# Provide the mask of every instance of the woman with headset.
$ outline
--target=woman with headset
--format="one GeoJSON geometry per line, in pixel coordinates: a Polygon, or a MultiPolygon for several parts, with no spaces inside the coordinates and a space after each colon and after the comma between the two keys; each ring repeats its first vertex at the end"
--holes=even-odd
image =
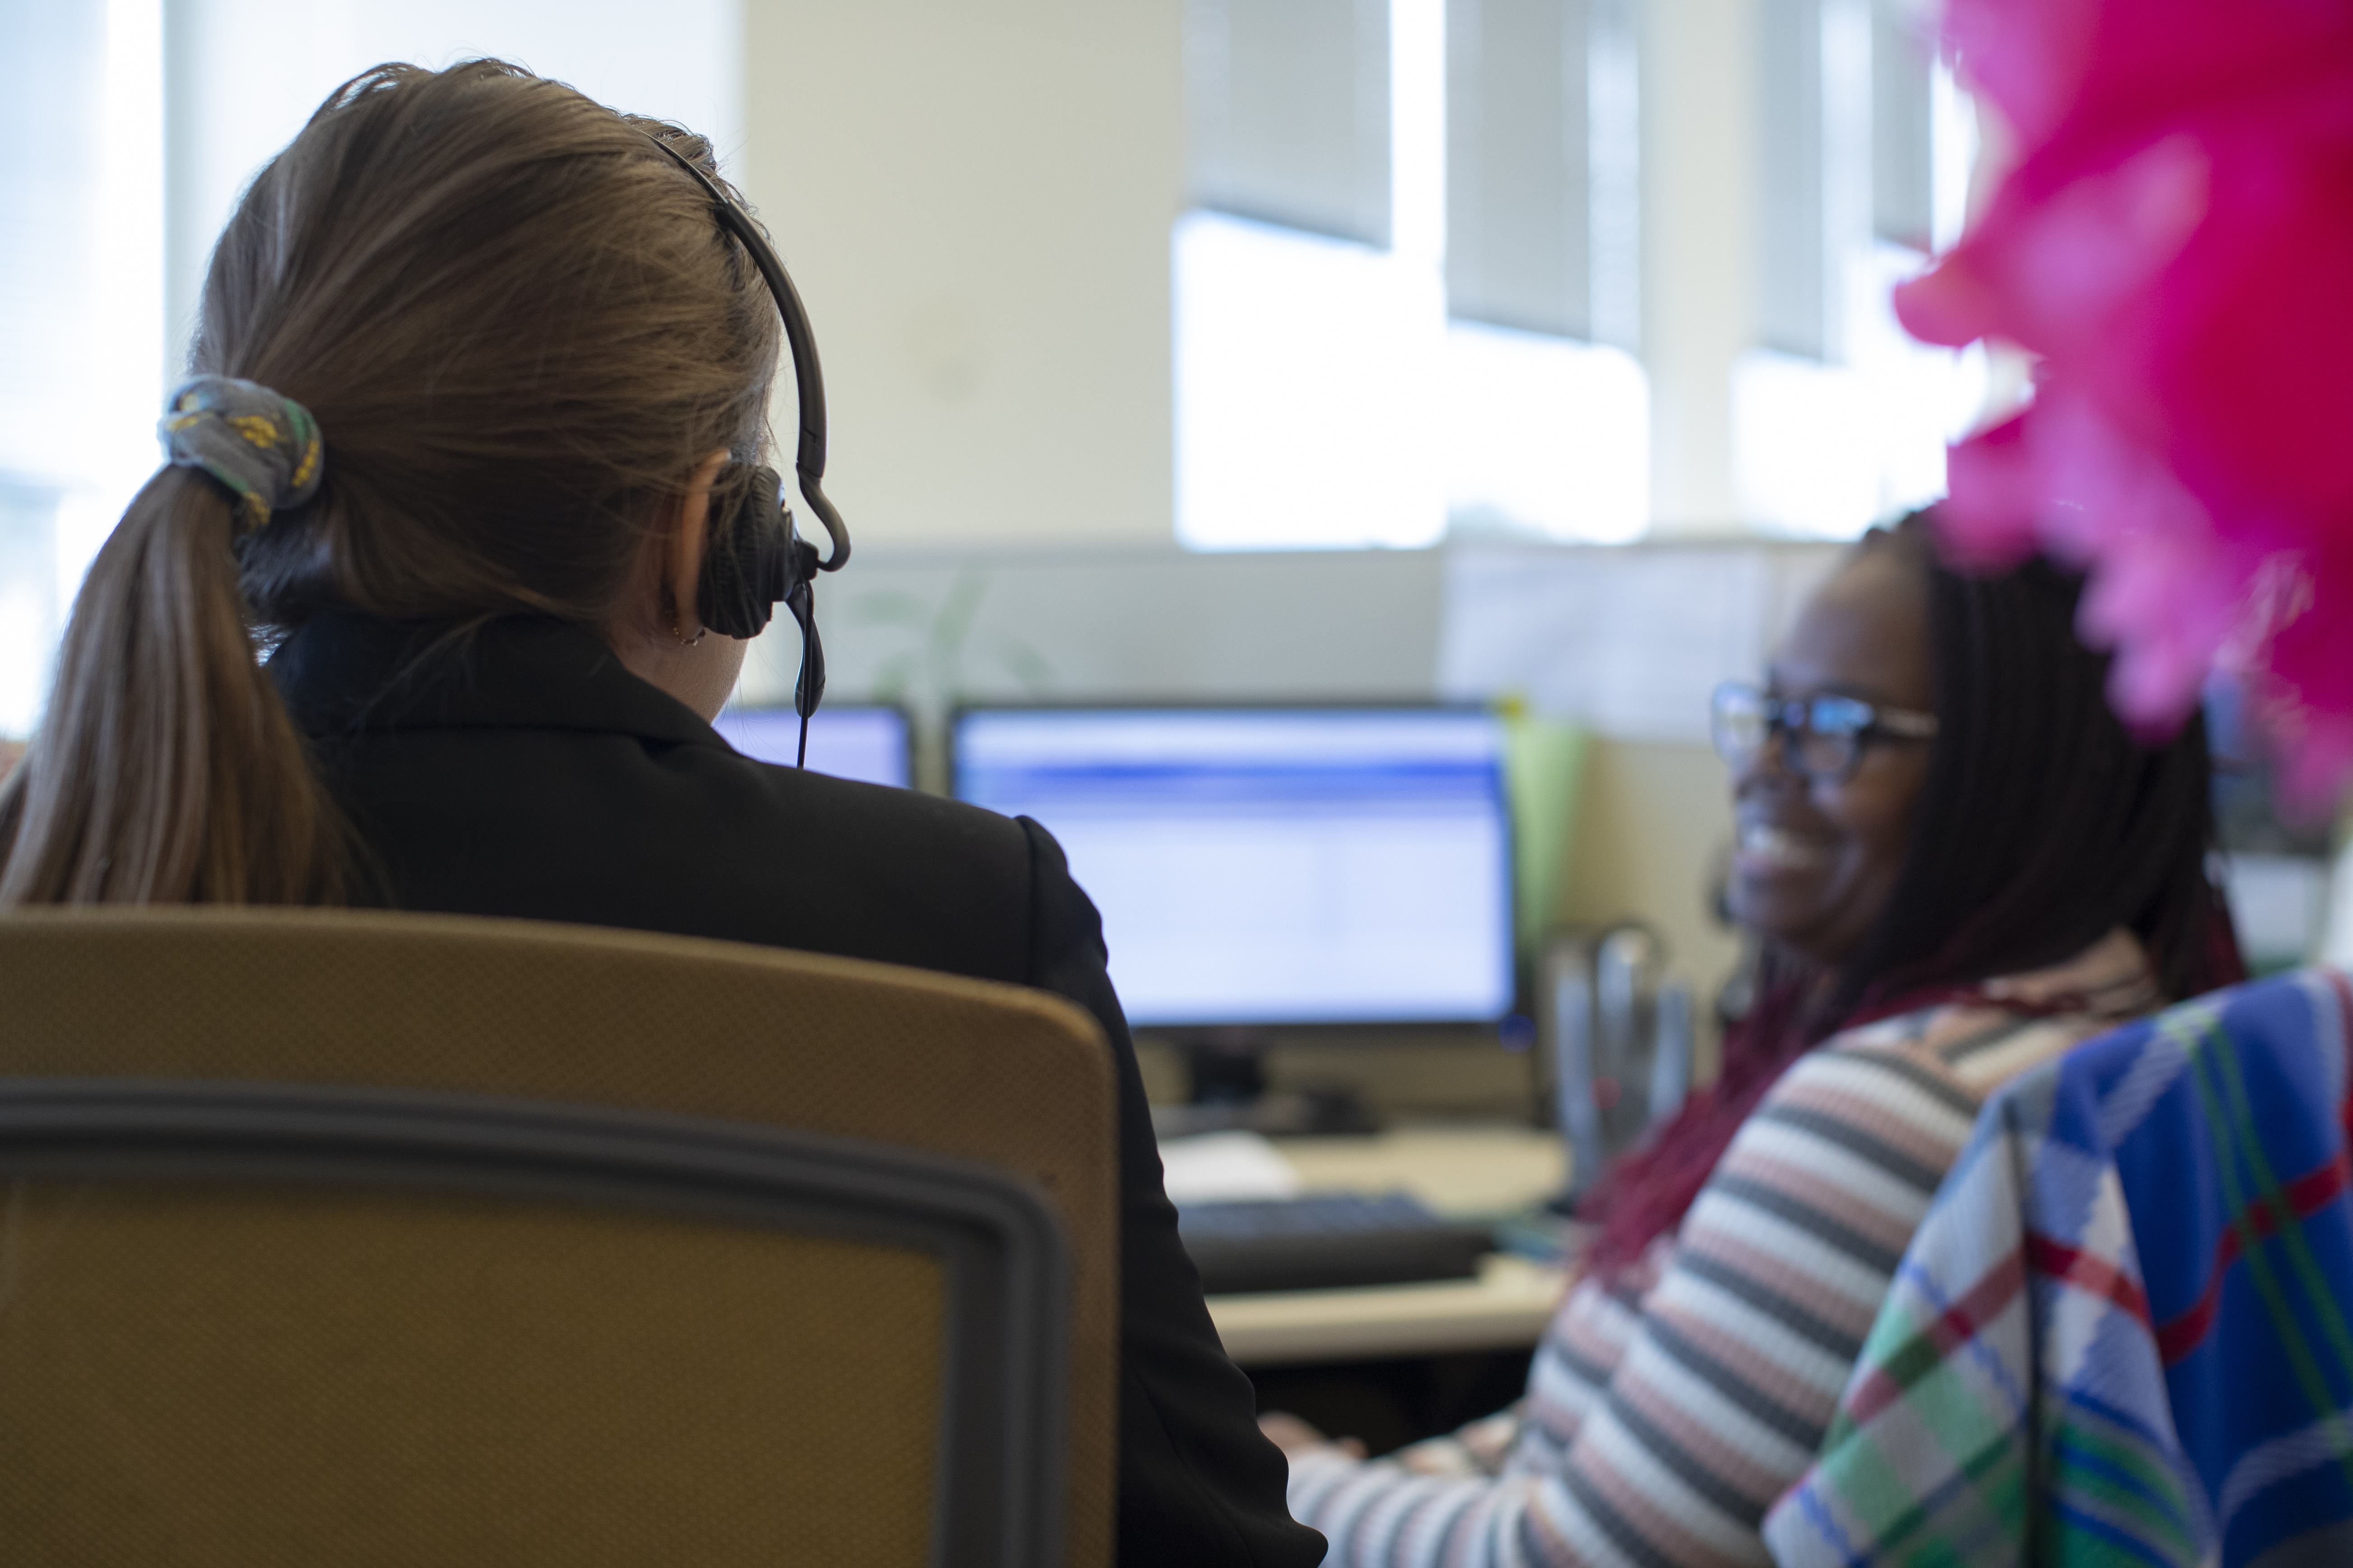
{"type": "Polygon", "coordinates": [[[761,458],[783,314],[802,391],[801,485],[843,556],[847,542],[822,496],[823,398],[798,302],[758,232],[720,188],[708,143],[673,126],[628,118],[510,66],[477,60],[438,73],[386,65],[342,87],[249,188],[214,253],[190,367],[162,424],[169,462],[142,490],[94,563],[73,611],[42,730],[0,792],[0,907],[88,903],[354,904],[564,921],[769,943],[1045,987],[1090,1008],[1112,1042],[1120,1089],[1122,1338],[1118,1535],[1123,1563],[1314,1563],[1323,1543],[1286,1516],[1282,1458],[1256,1430],[1250,1384],[1222,1354],[1166,1198],[1140,1079],[1092,907],[1043,830],[952,802],[757,763],[736,754],[710,727],[775,601],[805,619],[814,552],[794,540],[761,458]]]}

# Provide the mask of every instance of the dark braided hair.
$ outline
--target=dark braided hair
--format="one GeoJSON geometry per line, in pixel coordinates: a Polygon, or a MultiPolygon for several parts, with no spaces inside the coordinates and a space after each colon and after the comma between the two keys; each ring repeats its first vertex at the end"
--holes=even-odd
{"type": "Polygon", "coordinates": [[[1585,1208],[1603,1226],[1588,1256],[1596,1269],[1620,1269],[1679,1222],[1743,1121],[1788,1065],[1839,1029],[1956,987],[2064,962],[2120,926],[2139,938],[2165,995],[2183,999],[2245,977],[2224,900],[2207,872],[2215,840],[2203,718],[2194,714],[2168,741],[2144,746],[2126,731],[2106,701],[2107,656],[2085,648],[2073,636],[2081,579],[2038,560],[1993,575],[1962,574],[1939,560],[1926,511],[1865,537],[1858,551],[1902,551],[1926,574],[1931,662],[1939,724],[1906,858],[1886,907],[1844,965],[1825,975],[1782,952],[1765,953],[1752,1014],[1726,1033],[1722,1074],[1653,1139],[1608,1174],[1585,1208]]]}

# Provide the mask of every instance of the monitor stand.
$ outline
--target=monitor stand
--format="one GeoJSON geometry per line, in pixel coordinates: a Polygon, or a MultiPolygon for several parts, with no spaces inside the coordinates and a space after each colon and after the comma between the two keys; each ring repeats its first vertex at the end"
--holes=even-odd
{"type": "Polygon", "coordinates": [[[1378,1124],[1352,1089],[1332,1087],[1270,1090],[1265,1060],[1274,1038],[1268,1030],[1244,1027],[1219,1027],[1190,1031],[1176,1038],[1189,1075],[1187,1104],[1154,1108],[1155,1132],[1164,1138],[1217,1131],[1249,1131],[1270,1136],[1365,1134],[1378,1131],[1378,1124]]]}

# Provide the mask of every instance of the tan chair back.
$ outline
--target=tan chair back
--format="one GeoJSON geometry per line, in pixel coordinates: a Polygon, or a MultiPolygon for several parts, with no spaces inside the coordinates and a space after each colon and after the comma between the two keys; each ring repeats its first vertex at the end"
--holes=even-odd
{"type": "MultiPolygon", "coordinates": [[[[916,1563],[930,1558],[950,1272],[932,1252],[835,1230],[757,1230],[719,1216],[408,1184],[185,1182],[165,1160],[149,1180],[15,1179],[0,1228],[0,1533],[13,1563],[916,1563]]],[[[52,910],[0,918],[0,1079],[309,1086],[329,1099],[346,1091],[701,1120],[888,1147],[1011,1175],[1048,1195],[1071,1253],[1065,1563],[1092,1568],[1110,1560],[1116,1346],[1115,1118],[1110,1061],[1092,1018],[1049,994],[908,970],[726,943],[526,923],[348,911],[52,910]]]]}

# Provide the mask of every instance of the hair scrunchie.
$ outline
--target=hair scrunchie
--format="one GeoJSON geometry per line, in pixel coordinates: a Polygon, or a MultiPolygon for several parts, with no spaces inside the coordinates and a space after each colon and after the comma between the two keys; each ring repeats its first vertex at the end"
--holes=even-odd
{"type": "Polygon", "coordinates": [[[181,384],[171,395],[157,430],[170,465],[201,468],[237,497],[241,532],[263,527],[272,511],[300,505],[317,494],[322,477],[323,447],[316,422],[304,406],[259,383],[219,375],[197,375],[181,384]]]}

